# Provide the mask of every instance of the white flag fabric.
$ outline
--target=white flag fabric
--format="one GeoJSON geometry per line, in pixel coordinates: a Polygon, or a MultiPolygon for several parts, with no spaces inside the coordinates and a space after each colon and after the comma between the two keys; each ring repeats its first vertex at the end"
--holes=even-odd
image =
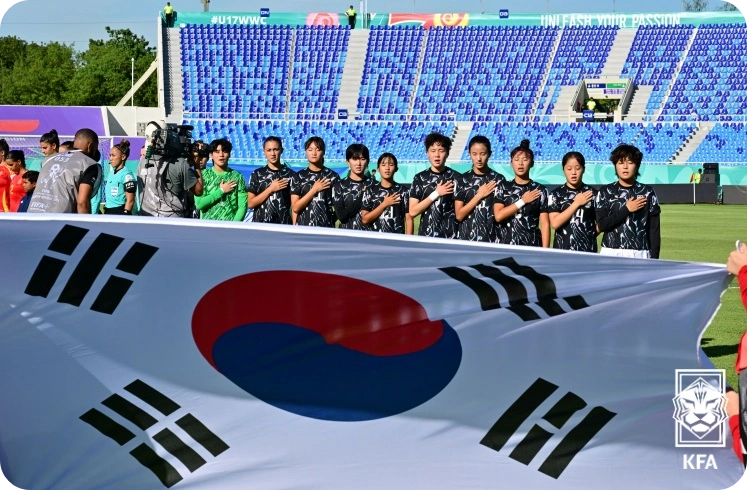
{"type": "Polygon", "coordinates": [[[622,258],[435,239],[283,226],[122,217],[4,216],[0,220],[0,244],[5,264],[0,294],[0,466],[11,483],[25,489],[176,488],[357,488],[722,489],[734,484],[744,472],[728,444],[722,448],[676,449],[673,410],[675,369],[699,368],[699,338],[717,310],[728,277],[722,266],[622,258]],[[697,470],[682,462],[695,453],[707,455],[712,464],[697,470]]]}

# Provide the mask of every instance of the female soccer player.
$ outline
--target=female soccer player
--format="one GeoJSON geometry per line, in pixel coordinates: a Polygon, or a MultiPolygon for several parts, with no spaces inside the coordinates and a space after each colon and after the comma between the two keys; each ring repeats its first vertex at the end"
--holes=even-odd
{"type": "Polygon", "coordinates": [[[370,176],[365,175],[370,159],[369,149],[365,145],[359,144],[351,144],[346,151],[346,158],[349,168],[349,175],[343,179],[338,179],[332,189],[335,212],[340,224],[340,229],[353,229],[360,230],[365,229],[361,220],[361,207],[364,190],[371,187],[373,180],[370,176]]]}
{"type": "Polygon", "coordinates": [[[59,137],[57,132],[54,128],[51,131],[42,135],[40,139],[40,147],[43,155],[47,157],[52,155],[58,153],[60,145],[59,137]]]}
{"type": "Polygon", "coordinates": [[[26,194],[23,183],[23,175],[27,172],[24,152],[20,150],[14,150],[9,152],[8,159],[10,166],[11,177],[9,189],[9,212],[17,212],[20,205],[21,201],[26,194]]]}
{"type": "Polygon", "coordinates": [[[513,180],[506,182],[501,195],[497,195],[494,207],[495,220],[499,223],[505,222],[501,243],[549,248],[550,242],[550,227],[547,207],[548,201],[548,193],[544,186],[530,179],[529,174],[534,162],[534,155],[528,140],[523,140],[520,145],[511,151],[511,165],[515,175],[513,180]]]}
{"type": "Polygon", "coordinates": [[[364,193],[361,208],[361,217],[363,225],[374,231],[403,234],[413,234],[413,218],[408,214],[409,206],[409,190],[404,186],[395,182],[394,176],[398,169],[397,158],[391,153],[384,153],[379,158],[377,164],[378,173],[381,177],[381,183],[374,182],[364,193]]]}
{"type": "Polygon", "coordinates": [[[409,208],[410,214],[413,218],[422,214],[419,226],[418,234],[422,236],[457,238],[457,227],[454,204],[454,190],[459,174],[446,166],[446,161],[449,155],[452,143],[451,139],[439,133],[431,133],[425,139],[426,154],[430,164],[430,168],[419,173],[414,177],[410,191],[409,202],[409,208]]]}
{"type": "Polygon", "coordinates": [[[643,155],[637,147],[627,144],[621,144],[611,153],[610,160],[614,165],[618,181],[600,188],[595,201],[598,229],[604,233],[601,254],[618,256],[659,259],[661,245],[660,228],[660,215],[661,211],[656,194],[651,187],[638,182],[639,170],[643,155]]]}
{"type": "Polygon", "coordinates": [[[597,244],[596,239],[597,233],[594,199],[597,193],[595,189],[583,183],[583,176],[585,168],[585,158],[581,153],[572,151],[565,154],[562,160],[562,168],[567,180],[566,184],[555,189],[550,195],[548,208],[550,224],[555,231],[553,248],[559,249],[590,252],[597,252],[597,244]]]}
{"type": "Polygon", "coordinates": [[[105,187],[105,194],[106,198],[105,207],[105,214],[131,215],[135,204],[136,181],[134,175],[125,165],[130,153],[130,142],[124,138],[122,141],[112,147],[110,154],[110,162],[111,168],[106,180],[105,187]]]}
{"type": "Polygon", "coordinates": [[[291,197],[292,209],[296,216],[296,225],[334,228],[336,220],[332,195],[332,188],[339,178],[337,173],[324,166],[324,156],[327,146],[322,138],[314,136],[308,139],[304,145],[307,159],[309,163],[308,167],[296,173],[291,182],[291,197]]]}
{"type": "Polygon", "coordinates": [[[8,156],[10,152],[9,146],[5,139],[0,139],[0,212],[10,212],[10,200],[9,202],[10,193],[11,175],[12,175],[10,163],[8,156]]]}
{"type": "Polygon", "coordinates": [[[208,149],[213,163],[212,167],[208,168],[202,173],[204,185],[203,195],[195,197],[195,205],[200,211],[200,219],[205,220],[232,221],[243,221],[247,208],[247,196],[246,183],[243,174],[229,167],[229,163],[232,150],[232,143],[223,137],[211,142],[208,149]]]}
{"type": "Polygon", "coordinates": [[[248,187],[248,207],[254,211],[252,219],[253,222],[284,224],[291,224],[291,201],[290,184],[295,172],[280,161],[283,150],[282,141],[277,136],[268,136],[263,143],[263,150],[267,163],[265,167],[256,170],[251,174],[248,187]]]}
{"type": "Polygon", "coordinates": [[[497,230],[499,226],[495,221],[493,211],[495,193],[502,194],[502,190],[496,192],[497,188],[502,189],[506,179],[488,166],[488,161],[492,153],[490,140],[483,136],[474,136],[469,143],[469,154],[473,165],[470,171],[462,175],[455,192],[455,213],[459,227],[458,238],[471,241],[494,242],[498,240],[497,230]]]}

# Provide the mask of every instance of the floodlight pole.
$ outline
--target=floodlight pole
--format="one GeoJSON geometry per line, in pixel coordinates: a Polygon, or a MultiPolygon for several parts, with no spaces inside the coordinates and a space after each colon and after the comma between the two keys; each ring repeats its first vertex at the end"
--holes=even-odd
{"type": "Polygon", "coordinates": [[[131,107],[134,106],[134,57],[131,60],[131,107]]]}

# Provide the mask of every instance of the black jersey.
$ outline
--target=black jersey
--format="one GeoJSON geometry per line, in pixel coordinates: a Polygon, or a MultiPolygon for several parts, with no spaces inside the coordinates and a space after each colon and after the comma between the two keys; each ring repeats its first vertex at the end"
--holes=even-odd
{"type": "Polygon", "coordinates": [[[486,173],[482,175],[475,173],[473,169],[462,175],[455,189],[455,199],[466,204],[472,200],[478,191],[479,187],[492,181],[496,182],[497,186],[495,191],[480,201],[473,211],[458,224],[458,237],[465,240],[487,242],[494,242],[499,241],[498,233],[499,225],[495,221],[493,207],[496,193],[502,194],[506,179],[500,174],[489,168],[486,173]]]}
{"type": "Polygon", "coordinates": [[[274,180],[283,179],[289,179],[289,185],[285,188],[279,191],[273,193],[260,205],[254,209],[252,220],[254,222],[285,224],[291,224],[291,182],[295,172],[283,164],[278,170],[273,170],[268,166],[255,170],[250,177],[247,192],[255,195],[259,195],[263,192],[271,185],[274,180]]]}
{"type": "Polygon", "coordinates": [[[374,181],[369,177],[365,177],[360,181],[356,181],[348,177],[338,180],[333,187],[333,198],[335,210],[337,218],[340,222],[339,228],[361,230],[367,228],[362,224],[360,212],[364,189],[370,188],[374,181]]]}
{"type": "Polygon", "coordinates": [[[544,186],[532,180],[525,184],[519,184],[512,180],[506,182],[500,195],[496,195],[497,201],[507,206],[515,203],[527,192],[537,189],[541,191],[539,198],[525,206],[511,217],[504,221],[503,236],[501,242],[514,245],[535,246],[541,247],[542,243],[540,227],[540,214],[548,211],[547,207],[549,198],[548,192],[544,186]]]}
{"type": "Polygon", "coordinates": [[[614,249],[641,250],[651,250],[651,238],[649,232],[651,217],[659,215],[661,211],[657,197],[652,187],[636,182],[632,187],[626,187],[616,182],[600,188],[595,202],[597,221],[601,230],[605,231],[602,243],[603,247],[614,249]],[[646,196],[646,206],[634,213],[630,213],[626,207],[627,201],[638,196],[646,196]]]}
{"type": "Polygon", "coordinates": [[[400,195],[400,203],[387,207],[384,211],[372,224],[369,229],[381,232],[405,234],[406,215],[409,211],[409,189],[400,184],[396,183],[391,187],[387,188],[383,187],[380,183],[374,182],[372,186],[368,187],[364,193],[361,208],[362,210],[371,211],[380,206],[386,196],[397,193],[400,195]]]}
{"type": "MultiPolygon", "coordinates": [[[[453,194],[448,194],[443,196],[421,213],[418,234],[422,236],[457,238],[457,225],[455,213],[453,194]]],[[[459,173],[449,168],[445,168],[441,173],[436,173],[430,168],[415,175],[410,191],[410,197],[423,201],[434,191],[440,182],[453,181],[456,187],[460,177],[459,173]]]]}
{"type": "Polygon", "coordinates": [[[339,174],[323,166],[322,170],[314,172],[307,168],[300,171],[295,174],[291,182],[291,195],[295,195],[302,199],[311,189],[316,181],[325,178],[329,179],[331,184],[330,187],[316,194],[311,201],[302,212],[297,215],[296,224],[304,226],[328,227],[334,228],[336,220],[333,199],[333,188],[339,179],[339,174]]]}
{"type": "Polygon", "coordinates": [[[555,189],[549,196],[548,213],[561,213],[569,208],[578,194],[589,191],[593,192],[593,199],[584,206],[576,210],[572,217],[563,226],[556,230],[552,248],[577,251],[592,252],[597,252],[596,226],[595,199],[598,193],[596,189],[584,184],[581,189],[576,190],[564,185],[555,189]]]}

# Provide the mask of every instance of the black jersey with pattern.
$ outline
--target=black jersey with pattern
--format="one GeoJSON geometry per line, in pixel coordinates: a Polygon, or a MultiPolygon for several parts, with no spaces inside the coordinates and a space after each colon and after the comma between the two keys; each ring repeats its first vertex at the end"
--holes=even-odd
{"type": "Polygon", "coordinates": [[[285,188],[279,191],[273,193],[260,205],[254,209],[252,220],[254,222],[285,224],[291,224],[291,182],[295,173],[292,169],[282,164],[278,170],[273,170],[268,166],[263,167],[256,170],[250,176],[247,192],[255,195],[259,195],[263,192],[271,185],[274,180],[283,179],[289,179],[289,185],[285,188]]]}
{"type": "Polygon", "coordinates": [[[577,194],[592,191],[593,197],[591,201],[576,211],[567,223],[555,231],[555,236],[552,248],[577,251],[592,252],[597,252],[595,199],[599,191],[585,184],[577,190],[564,185],[557,188],[550,193],[548,209],[548,213],[560,213],[570,208],[577,194]]]}
{"type": "Polygon", "coordinates": [[[662,213],[655,191],[649,186],[636,182],[632,187],[626,187],[617,182],[605,186],[600,189],[595,202],[596,212],[598,221],[619,211],[626,206],[627,201],[635,197],[646,196],[646,206],[634,213],[629,213],[626,219],[614,229],[605,233],[602,242],[603,247],[614,249],[639,250],[650,250],[650,238],[649,233],[650,217],[662,213]]]}
{"type": "Polygon", "coordinates": [[[325,178],[329,179],[331,184],[328,188],[318,193],[305,208],[302,212],[298,213],[296,221],[296,225],[306,226],[327,227],[334,228],[336,220],[333,199],[333,188],[339,179],[339,175],[335,172],[327,167],[323,167],[320,171],[312,171],[308,168],[301,170],[294,175],[291,184],[291,195],[295,195],[302,199],[311,189],[316,181],[325,178]]]}
{"type": "Polygon", "coordinates": [[[382,214],[373,222],[369,229],[380,232],[405,234],[406,215],[409,211],[409,189],[403,185],[396,183],[388,188],[382,186],[381,183],[375,182],[371,187],[367,188],[363,195],[361,210],[371,211],[380,206],[386,196],[397,193],[400,195],[400,202],[386,208],[382,214]]]}
{"type": "Polygon", "coordinates": [[[519,184],[512,180],[506,182],[502,189],[501,195],[496,197],[498,202],[508,206],[518,201],[527,192],[537,189],[541,191],[539,198],[525,206],[511,217],[504,221],[503,236],[500,242],[514,245],[535,246],[541,247],[542,243],[540,227],[540,214],[547,211],[549,193],[544,186],[532,180],[525,184],[519,184]]]}
{"type": "Polygon", "coordinates": [[[364,189],[368,188],[373,184],[373,180],[368,176],[359,181],[353,180],[349,176],[338,180],[333,187],[333,199],[337,218],[340,222],[339,228],[361,230],[367,228],[362,224],[360,212],[364,189]]]}
{"type": "MultiPolygon", "coordinates": [[[[458,224],[458,238],[465,240],[487,242],[496,242],[498,237],[499,224],[495,222],[493,208],[495,191],[480,201],[473,211],[458,224]]],[[[466,204],[472,200],[478,191],[479,187],[492,181],[496,182],[498,194],[502,194],[502,188],[506,181],[505,177],[489,168],[485,174],[478,174],[471,170],[461,175],[460,180],[455,187],[455,200],[466,204]]]]}
{"type": "MultiPolygon", "coordinates": [[[[448,194],[443,196],[425,210],[420,216],[418,235],[424,236],[450,238],[456,238],[458,228],[455,213],[453,194],[448,194]]],[[[440,182],[453,181],[457,185],[460,174],[448,167],[438,174],[429,168],[415,175],[410,191],[410,197],[423,201],[434,191],[440,182]]]]}

